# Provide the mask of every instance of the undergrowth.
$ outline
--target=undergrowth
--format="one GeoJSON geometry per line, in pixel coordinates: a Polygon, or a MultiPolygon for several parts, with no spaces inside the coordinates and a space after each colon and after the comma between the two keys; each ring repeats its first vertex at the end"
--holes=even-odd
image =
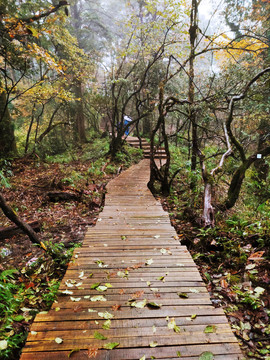
{"type": "Polygon", "coordinates": [[[41,257],[31,259],[24,268],[19,270],[15,269],[8,269],[1,272],[0,277],[0,316],[1,320],[0,327],[0,359],[18,360],[20,350],[27,336],[30,324],[37,313],[49,310],[57,295],[61,278],[72,255],[73,249],[79,245],[77,244],[65,251],[63,244],[53,244],[49,241],[46,245],[49,252],[41,257]],[[53,255],[53,259],[48,255],[49,254],[53,255]]]}
{"type": "MultiPolygon", "coordinates": [[[[270,222],[269,177],[265,183],[253,182],[255,170],[252,168],[247,172],[240,196],[235,207],[226,213],[216,211],[216,224],[214,228],[204,228],[200,226],[200,217],[202,213],[203,185],[199,169],[192,173],[190,169],[190,163],[181,147],[176,148],[172,147],[172,164],[171,175],[178,169],[181,169],[174,181],[169,197],[165,199],[164,205],[170,213],[172,225],[175,226],[182,244],[187,246],[191,252],[194,260],[199,268],[215,306],[223,306],[234,332],[241,342],[243,351],[248,359],[270,359],[270,348],[269,343],[270,333],[269,318],[270,320],[269,299],[270,222]],[[195,188],[189,187],[193,179],[197,183],[195,188]]],[[[224,197],[234,165],[233,159],[217,179],[213,203],[217,202],[224,197]]]]}

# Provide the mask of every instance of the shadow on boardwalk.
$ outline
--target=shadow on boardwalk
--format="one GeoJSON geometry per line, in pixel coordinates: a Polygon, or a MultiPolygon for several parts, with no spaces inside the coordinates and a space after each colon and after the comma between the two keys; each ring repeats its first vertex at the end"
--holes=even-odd
{"type": "Polygon", "coordinates": [[[149,160],[143,160],[109,183],[104,209],[96,226],[88,230],[82,248],[76,250],[60,287],[62,293],[48,314],[37,314],[20,360],[59,360],[71,358],[75,360],[92,358],[121,360],[126,359],[175,359],[182,358],[186,360],[197,359],[205,352],[209,352],[209,359],[222,360],[234,360],[243,358],[236,339],[231,330],[222,309],[213,307],[202,279],[186,247],[180,245],[175,230],[171,227],[168,215],[154,198],[146,186],[149,176],[149,160]],[[113,350],[106,349],[115,346],[113,350]]]}

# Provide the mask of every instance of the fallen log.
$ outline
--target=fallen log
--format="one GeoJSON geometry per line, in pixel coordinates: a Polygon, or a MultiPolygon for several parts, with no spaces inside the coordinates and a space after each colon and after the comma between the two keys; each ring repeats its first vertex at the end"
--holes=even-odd
{"type": "MultiPolygon", "coordinates": [[[[19,233],[22,233],[23,231],[22,229],[15,225],[11,225],[13,226],[5,227],[1,227],[0,230],[0,240],[6,239],[11,237],[19,233]]],[[[27,224],[36,232],[39,232],[40,230],[41,225],[39,221],[33,221],[27,224]]]]}
{"type": "Polygon", "coordinates": [[[26,234],[27,234],[29,238],[33,243],[37,244],[43,248],[45,250],[47,249],[46,248],[44,244],[40,241],[39,237],[33,229],[24,221],[19,217],[17,215],[13,210],[6,202],[2,194],[0,192],[0,207],[5,215],[14,223],[26,234]]]}
{"type": "Polygon", "coordinates": [[[78,200],[81,198],[81,194],[70,193],[70,192],[55,191],[53,192],[48,192],[47,195],[50,201],[55,202],[63,201],[78,200]]]}

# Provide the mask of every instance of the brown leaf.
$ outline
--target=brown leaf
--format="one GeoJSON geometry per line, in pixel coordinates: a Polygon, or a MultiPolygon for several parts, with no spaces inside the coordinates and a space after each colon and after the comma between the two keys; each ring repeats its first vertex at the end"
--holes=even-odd
{"type": "Polygon", "coordinates": [[[137,269],[142,267],[144,264],[145,263],[137,263],[139,264],[135,264],[131,266],[133,269],[137,269]]]}
{"type": "Polygon", "coordinates": [[[124,289],[120,289],[119,292],[120,296],[121,295],[125,294],[125,290],[124,289]]]}
{"type": "Polygon", "coordinates": [[[259,251],[254,253],[250,256],[249,256],[248,260],[261,260],[261,257],[264,255],[265,251],[259,251]]]}
{"type": "Polygon", "coordinates": [[[79,312],[83,309],[82,305],[78,305],[74,307],[73,310],[75,313],[78,312],[79,312]]]}
{"type": "Polygon", "coordinates": [[[95,358],[97,356],[99,348],[89,348],[87,352],[86,353],[89,359],[90,358],[95,358]]]}
{"type": "Polygon", "coordinates": [[[140,298],[143,294],[144,296],[144,291],[137,291],[136,293],[132,294],[132,298],[134,299],[135,298],[140,298]]]}
{"type": "Polygon", "coordinates": [[[121,309],[121,305],[115,304],[117,305],[114,305],[111,307],[113,311],[119,311],[121,309]]]}
{"type": "Polygon", "coordinates": [[[222,288],[228,288],[228,284],[226,280],[224,279],[222,279],[220,283],[222,288]]]}

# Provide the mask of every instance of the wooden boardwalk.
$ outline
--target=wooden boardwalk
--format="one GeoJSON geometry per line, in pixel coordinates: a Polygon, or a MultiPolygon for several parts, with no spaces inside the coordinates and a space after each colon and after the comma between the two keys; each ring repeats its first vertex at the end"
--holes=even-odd
{"type": "Polygon", "coordinates": [[[149,176],[149,160],[143,160],[109,183],[105,206],[97,225],[87,231],[82,248],[76,250],[60,287],[61,291],[70,293],[60,295],[47,314],[38,314],[32,326],[20,360],[62,360],[66,359],[83,360],[92,358],[117,360],[130,359],[180,359],[191,360],[199,359],[202,353],[207,352],[214,354],[214,360],[234,360],[243,358],[237,341],[233,334],[222,309],[213,307],[202,279],[186,247],[179,244],[175,231],[171,226],[168,215],[154,198],[146,186],[149,176]],[[119,344],[112,351],[105,348],[119,344]],[[107,338],[102,341],[100,334],[107,338]],[[100,288],[92,289],[100,283],[100,288]]]}

